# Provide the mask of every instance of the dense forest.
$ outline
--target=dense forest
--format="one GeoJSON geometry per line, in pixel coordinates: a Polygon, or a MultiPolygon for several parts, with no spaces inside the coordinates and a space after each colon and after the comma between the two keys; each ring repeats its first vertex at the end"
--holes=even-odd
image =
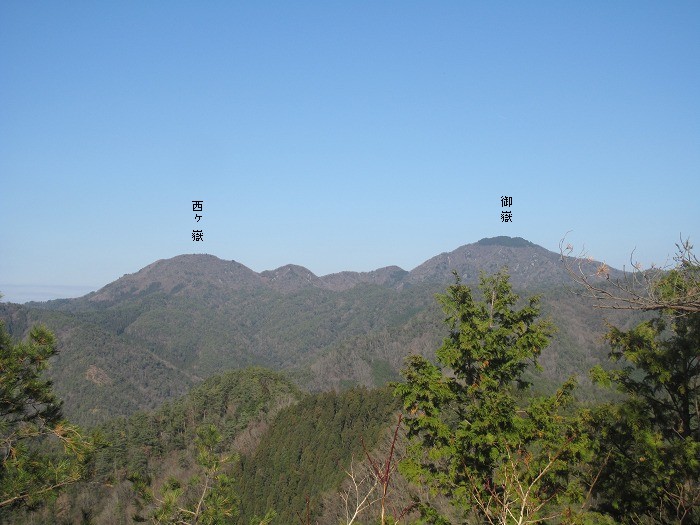
{"type": "MultiPolygon", "coordinates": [[[[213,375],[151,410],[138,410],[83,429],[65,421],[62,404],[45,372],[60,347],[55,335],[19,308],[12,311],[13,333],[23,329],[25,339],[12,338],[4,323],[0,325],[0,411],[3,461],[0,472],[0,523],[133,523],[341,524],[614,523],[700,524],[700,310],[697,306],[700,266],[686,245],[673,270],[647,276],[645,290],[626,288],[626,281],[579,283],[595,297],[601,291],[644,315],[628,317],[625,324],[609,324],[603,338],[610,361],[598,364],[581,355],[579,364],[588,374],[541,381],[541,364],[560,327],[544,310],[541,296],[517,294],[506,271],[480,275],[477,283],[463,281],[459,273],[437,298],[436,311],[442,311],[442,336],[431,353],[411,352],[398,375],[388,366],[375,365],[371,373],[381,388],[357,386],[314,392],[299,388],[299,377],[258,367],[240,368],[213,375]]],[[[343,342],[353,359],[352,342],[357,333],[343,342]]],[[[66,316],[61,309],[48,310],[45,315],[66,316]]],[[[401,322],[415,319],[409,312],[401,322]]]]}

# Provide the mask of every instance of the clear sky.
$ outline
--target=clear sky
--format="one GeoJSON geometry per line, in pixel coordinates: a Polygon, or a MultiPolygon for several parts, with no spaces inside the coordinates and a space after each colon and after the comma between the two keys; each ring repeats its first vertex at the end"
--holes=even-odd
{"type": "Polygon", "coordinates": [[[546,2],[288,1],[272,2],[45,2],[4,0],[0,6],[0,289],[10,301],[81,295],[160,259],[184,253],[210,253],[260,271],[295,262],[320,275],[343,270],[366,271],[393,264],[409,270],[432,256],[491,235],[520,236],[554,251],[567,231],[573,245],[616,267],[628,263],[631,250],[642,264],[665,262],[681,235],[700,243],[700,2],[546,2]],[[501,195],[512,196],[512,223],[501,223],[501,195]],[[204,200],[202,219],[195,223],[191,200],[204,200]],[[202,229],[204,242],[192,242],[192,229],[202,229]]]}

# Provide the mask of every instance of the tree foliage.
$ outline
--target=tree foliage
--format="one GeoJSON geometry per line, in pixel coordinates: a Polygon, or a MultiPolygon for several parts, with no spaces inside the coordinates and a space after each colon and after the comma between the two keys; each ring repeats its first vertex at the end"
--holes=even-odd
{"type": "Polygon", "coordinates": [[[271,508],[277,512],[275,523],[283,524],[298,523],[298,514],[305,514],[308,496],[310,520],[314,524],[323,512],[322,493],[338,488],[344,478],[344,466],[349,464],[352,456],[357,457],[363,455],[362,440],[371,451],[397,408],[397,403],[386,389],[368,391],[364,388],[354,388],[342,393],[325,392],[307,396],[297,404],[282,410],[263,437],[254,453],[250,456],[242,455],[238,470],[235,475],[241,500],[241,522],[246,523],[255,515],[261,515],[271,508]]]}
{"type": "Polygon", "coordinates": [[[644,322],[626,332],[611,326],[607,338],[612,350],[609,357],[620,365],[611,371],[593,369],[593,377],[599,382],[614,386],[626,396],[624,402],[618,405],[601,407],[598,411],[595,427],[600,434],[601,445],[599,461],[605,464],[598,488],[602,501],[601,508],[621,521],[645,520],[655,523],[699,523],[700,516],[700,313],[665,318],[661,317],[644,322]]]}
{"type": "MultiPolygon", "coordinates": [[[[196,524],[213,525],[231,523],[238,514],[238,501],[233,490],[233,478],[226,473],[226,467],[232,461],[231,457],[218,451],[222,438],[215,425],[205,425],[198,428],[196,440],[198,473],[192,477],[183,485],[178,479],[170,478],[165,482],[159,495],[153,491],[139,478],[134,479],[134,483],[144,500],[155,503],[155,508],[151,509],[149,520],[155,524],[174,524],[192,525],[196,524]]],[[[145,521],[145,518],[138,517],[138,521],[145,521]]]]}
{"type": "Polygon", "coordinates": [[[95,447],[95,441],[82,434],[79,428],[62,419],[61,404],[53,392],[51,382],[42,376],[50,358],[56,354],[56,340],[52,333],[42,326],[33,326],[26,341],[14,343],[6,330],[4,324],[0,322],[0,460],[0,513],[4,507],[34,506],[52,497],[60,488],[77,481],[83,476],[85,461],[95,447]]]}
{"type": "MultiPolygon", "coordinates": [[[[404,371],[405,382],[396,385],[396,392],[403,401],[410,439],[409,456],[401,468],[409,478],[447,497],[463,518],[476,515],[480,521],[492,523],[533,523],[572,512],[571,503],[585,501],[586,485],[574,466],[581,463],[590,449],[580,419],[566,414],[575,382],[569,381],[553,396],[524,399],[522,395],[528,386],[522,377],[526,368],[534,364],[554,332],[552,324],[540,318],[538,297],[531,297],[523,307],[517,308],[518,296],[512,292],[507,274],[503,272],[488,277],[482,275],[479,287],[483,300],[475,300],[470,288],[462,284],[458,278],[438,300],[444,309],[449,332],[437,354],[438,366],[419,356],[410,356],[404,371]]],[[[423,515],[428,522],[442,523],[448,520],[428,501],[423,501],[423,515]]]]}

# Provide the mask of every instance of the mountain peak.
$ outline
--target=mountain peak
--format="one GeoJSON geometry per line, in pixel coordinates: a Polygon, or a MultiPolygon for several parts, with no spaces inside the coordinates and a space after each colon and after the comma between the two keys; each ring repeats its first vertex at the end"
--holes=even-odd
{"type": "Polygon", "coordinates": [[[508,247],[537,247],[537,245],[521,237],[497,236],[496,237],[484,238],[473,244],[483,246],[494,245],[508,247]]]}
{"type": "Polygon", "coordinates": [[[291,292],[299,290],[308,286],[319,287],[323,286],[321,280],[312,272],[305,267],[293,264],[288,264],[273,270],[264,271],[259,274],[263,283],[279,291],[287,292],[291,292]]]}
{"type": "Polygon", "coordinates": [[[570,280],[561,264],[558,255],[520,237],[497,236],[499,237],[485,238],[472,244],[468,244],[448,253],[444,253],[430,259],[410,272],[410,280],[417,282],[445,282],[450,278],[452,271],[457,271],[465,282],[477,282],[481,272],[494,273],[506,267],[513,284],[520,287],[525,287],[541,283],[552,283],[561,284],[570,280]]]}
{"type": "Polygon", "coordinates": [[[113,302],[157,292],[172,294],[185,290],[195,289],[210,284],[219,288],[230,290],[259,285],[260,281],[259,275],[240,263],[233,261],[227,261],[208,254],[183,254],[172,258],[159,260],[132,274],[127,274],[84,298],[92,302],[113,302]]]}

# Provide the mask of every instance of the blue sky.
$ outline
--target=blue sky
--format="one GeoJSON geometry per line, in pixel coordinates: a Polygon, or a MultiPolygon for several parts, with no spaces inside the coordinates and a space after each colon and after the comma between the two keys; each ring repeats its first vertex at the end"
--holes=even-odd
{"type": "Polygon", "coordinates": [[[409,270],[434,255],[491,235],[521,236],[554,251],[567,231],[572,244],[617,267],[628,263],[631,250],[642,264],[666,262],[681,234],[699,242],[700,205],[700,2],[30,2],[10,0],[0,4],[0,291],[11,301],[73,296],[97,288],[154,261],[184,253],[211,253],[261,271],[293,262],[321,275],[343,270],[364,271],[395,264],[409,270]],[[513,223],[501,223],[501,195],[513,196],[513,223]],[[203,219],[196,224],[190,201],[204,200],[203,219]],[[202,228],[205,241],[192,243],[191,230],[202,228]]]}

